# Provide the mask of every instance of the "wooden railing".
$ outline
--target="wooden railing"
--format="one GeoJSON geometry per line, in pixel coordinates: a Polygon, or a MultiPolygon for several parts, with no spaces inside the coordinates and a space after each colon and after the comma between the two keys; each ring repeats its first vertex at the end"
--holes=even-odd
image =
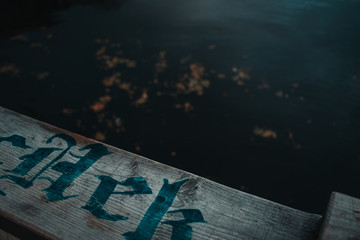
{"type": "Polygon", "coordinates": [[[360,200],[338,193],[332,194],[327,213],[322,222],[322,216],[304,212],[285,206],[230,188],[192,174],[78,135],[46,124],[0,107],[0,213],[1,219],[0,239],[113,239],[139,240],[162,239],[180,240],[200,239],[243,240],[254,239],[346,239],[350,240],[360,239],[360,200]]]}

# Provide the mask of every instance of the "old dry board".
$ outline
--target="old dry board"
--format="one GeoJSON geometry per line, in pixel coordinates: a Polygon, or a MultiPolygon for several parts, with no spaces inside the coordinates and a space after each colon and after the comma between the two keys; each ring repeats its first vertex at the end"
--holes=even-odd
{"type": "Polygon", "coordinates": [[[269,239],[280,240],[315,239],[320,224],[321,216],[300,211],[227,187],[195,175],[119,149],[49,125],[0,107],[0,216],[43,237],[51,239],[134,239],[139,240],[162,239],[200,239],[226,240],[269,239]]]}

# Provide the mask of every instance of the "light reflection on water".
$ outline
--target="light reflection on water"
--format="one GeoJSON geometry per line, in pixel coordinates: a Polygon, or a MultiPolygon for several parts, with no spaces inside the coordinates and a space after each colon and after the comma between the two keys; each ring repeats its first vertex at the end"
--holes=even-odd
{"type": "Polygon", "coordinates": [[[360,197],[356,187],[360,182],[357,172],[360,166],[360,154],[357,144],[360,133],[360,99],[359,95],[360,53],[357,46],[360,39],[357,1],[321,1],[209,0],[163,1],[128,0],[120,3],[118,8],[110,9],[92,5],[78,5],[53,13],[59,24],[30,30],[18,30],[0,40],[0,75],[2,83],[1,105],[50,123],[165,163],[278,202],[308,211],[319,212],[324,209],[330,192],[335,190],[360,197]]]}

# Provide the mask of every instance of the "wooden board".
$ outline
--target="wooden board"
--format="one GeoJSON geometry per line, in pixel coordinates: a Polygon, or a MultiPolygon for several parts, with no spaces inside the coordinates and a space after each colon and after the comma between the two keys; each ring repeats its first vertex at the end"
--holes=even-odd
{"type": "Polygon", "coordinates": [[[360,200],[343,194],[334,192],[331,196],[325,217],[321,228],[319,240],[340,240],[344,239],[349,240],[360,240],[360,200]]]}
{"type": "Polygon", "coordinates": [[[225,240],[254,239],[272,239],[276,240],[287,239],[315,239],[320,222],[321,216],[300,211],[224,186],[192,174],[113,147],[46,124],[0,107],[0,216],[33,231],[40,236],[52,239],[134,239],[139,240],[162,239],[182,240],[199,239],[225,240]]]}

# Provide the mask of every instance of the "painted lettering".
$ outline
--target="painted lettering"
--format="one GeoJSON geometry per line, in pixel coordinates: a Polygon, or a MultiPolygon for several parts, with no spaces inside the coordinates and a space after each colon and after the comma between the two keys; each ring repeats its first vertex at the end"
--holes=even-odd
{"type": "Polygon", "coordinates": [[[180,188],[183,184],[190,179],[186,179],[170,184],[168,180],[165,177],[163,185],[156,198],[150,206],[143,217],[138,226],[135,232],[128,232],[122,235],[128,240],[151,240],[155,232],[163,217],[166,213],[172,204],[180,188]]]}
{"type": "Polygon", "coordinates": [[[12,145],[21,148],[26,149],[31,147],[26,145],[25,143],[26,141],[24,137],[17,135],[11,135],[13,136],[5,137],[0,137],[0,143],[4,141],[11,142],[12,145]]]}
{"type": "MultiPolygon", "coordinates": [[[[57,134],[49,138],[46,142],[47,144],[51,143],[53,139],[58,138],[65,140],[67,144],[67,148],[64,150],[56,157],[47,164],[30,180],[26,180],[25,178],[12,175],[5,175],[0,178],[6,178],[11,180],[17,184],[24,188],[28,188],[32,186],[34,181],[46,170],[52,165],[64,156],[69,150],[72,147],[76,144],[75,140],[71,137],[67,135],[63,134],[57,134]]],[[[4,170],[7,172],[13,173],[21,176],[25,176],[25,175],[42,161],[55,151],[63,150],[59,148],[38,148],[35,152],[31,154],[26,154],[18,159],[23,160],[18,166],[11,170],[4,170]]]]}
{"type": "Polygon", "coordinates": [[[4,170],[7,172],[14,173],[23,176],[27,175],[29,171],[35,167],[37,165],[44,159],[48,157],[49,155],[55,151],[62,150],[58,148],[38,148],[34,153],[21,156],[21,157],[18,159],[23,160],[18,166],[11,170],[4,170]]]}
{"type": "Polygon", "coordinates": [[[111,221],[125,220],[129,218],[123,216],[110,214],[103,209],[103,207],[109,198],[113,194],[129,195],[140,194],[152,194],[152,192],[148,185],[146,181],[143,177],[136,177],[128,178],[127,180],[120,182],[108,176],[95,176],[102,181],[97,188],[94,193],[90,198],[86,205],[81,208],[88,210],[95,216],[99,218],[104,219],[111,221]],[[133,191],[113,192],[117,185],[132,187],[133,191]]]}
{"type": "Polygon", "coordinates": [[[202,215],[200,210],[196,209],[179,209],[181,210],[170,211],[167,213],[180,213],[184,216],[184,220],[172,221],[165,221],[160,224],[164,224],[171,225],[173,228],[172,233],[171,240],[191,240],[192,236],[192,227],[187,224],[199,222],[200,223],[205,223],[205,221],[202,215]]]}
{"type": "MultiPolygon", "coordinates": [[[[24,188],[30,188],[36,179],[45,179],[50,182],[50,186],[43,190],[50,201],[59,201],[78,196],[78,195],[63,196],[64,191],[82,174],[101,158],[112,153],[103,145],[98,143],[89,145],[78,150],[81,151],[88,151],[82,156],[78,156],[69,151],[76,145],[76,141],[71,137],[65,134],[57,134],[47,139],[46,144],[52,144],[54,139],[58,139],[63,140],[66,144],[64,148],[48,147],[39,148],[31,153],[19,157],[20,163],[14,168],[10,170],[3,170],[9,174],[0,176],[0,179],[7,179],[24,188]],[[30,180],[24,178],[43,161],[53,155],[55,156],[39,170],[30,180]],[[55,180],[48,177],[40,176],[49,168],[62,174],[55,180]],[[67,153],[77,159],[76,163],[65,161],[59,162],[67,153]]],[[[172,211],[168,211],[172,205],[182,185],[190,179],[184,179],[170,184],[168,179],[164,178],[162,186],[158,194],[145,213],[135,231],[122,234],[126,240],[151,240],[160,224],[168,225],[172,227],[171,240],[191,240],[193,232],[191,224],[196,223],[206,223],[200,210],[196,209],[181,209],[172,211]],[[166,214],[181,213],[184,219],[162,221],[163,217],[166,214]]],[[[89,212],[98,218],[114,222],[128,219],[128,217],[107,212],[104,207],[107,202],[112,195],[126,195],[131,196],[141,194],[151,194],[153,193],[144,177],[130,177],[123,181],[118,181],[109,176],[103,175],[95,176],[101,181],[85,205],[81,207],[89,212]],[[114,191],[118,185],[130,188],[123,191],[114,191]]],[[[0,142],[10,142],[13,146],[25,149],[32,148],[26,144],[26,139],[18,135],[13,135],[8,137],[0,137],[0,142]]],[[[0,196],[6,196],[6,193],[0,190],[0,196]]]]}
{"type": "Polygon", "coordinates": [[[102,157],[106,155],[110,154],[105,146],[101,144],[95,143],[97,144],[92,144],[84,147],[79,150],[82,151],[89,149],[91,150],[84,156],[76,156],[72,154],[75,157],[81,159],[76,163],[64,162],[60,162],[53,166],[52,169],[63,174],[56,180],[47,188],[42,191],[45,191],[47,196],[50,201],[56,201],[63,200],[74,197],[79,195],[63,196],[63,193],[68,186],[78,177],[94,164],[98,160],[102,157]]]}

